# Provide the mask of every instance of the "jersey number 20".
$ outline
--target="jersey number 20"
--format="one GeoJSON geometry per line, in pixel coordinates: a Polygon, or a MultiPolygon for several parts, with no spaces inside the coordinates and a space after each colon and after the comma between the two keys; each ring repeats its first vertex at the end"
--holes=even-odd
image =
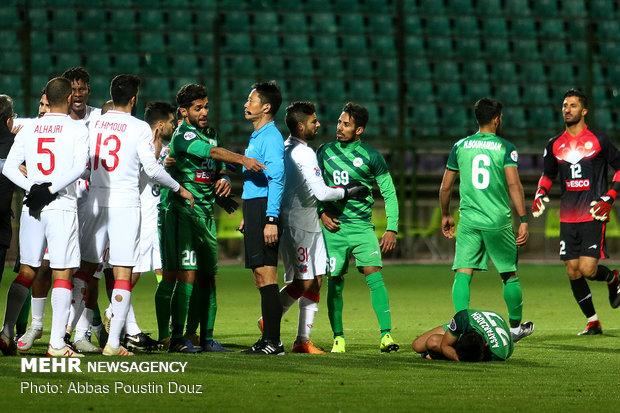
{"type": "MultiPolygon", "coordinates": [[[[121,147],[121,143],[118,137],[114,135],[111,135],[103,140],[103,145],[107,147],[109,146],[110,142],[114,142],[114,149],[108,149],[108,155],[112,157],[113,161],[112,165],[108,165],[107,159],[101,159],[101,165],[106,171],[111,172],[115,170],[118,166],[119,162],[119,158],[117,154],[121,147]]],[[[95,156],[93,169],[96,170],[99,168],[100,158],[100,152],[102,144],[102,135],[100,132],[97,137],[95,156]]]]}
{"type": "Polygon", "coordinates": [[[485,189],[489,186],[490,178],[490,174],[488,170],[483,167],[490,167],[490,159],[488,155],[484,154],[478,154],[473,158],[472,165],[472,183],[474,187],[481,190],[485,189]]]}

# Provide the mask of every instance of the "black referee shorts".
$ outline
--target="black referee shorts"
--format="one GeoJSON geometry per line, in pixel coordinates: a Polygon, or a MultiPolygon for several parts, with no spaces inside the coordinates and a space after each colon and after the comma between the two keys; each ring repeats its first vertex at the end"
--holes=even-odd
{"type": "Polygon", "coordinates": [[[267,246],[264,241],[264,228],[266,224],[266,220],[267,198],[256,198],[243,201],[244,231],[245,261],[245,267],[252,269],[263,266],[277,266],[278,262],[278,247],[282,231],[279,223],[278,226],[278,242],[273,246],[267,246]]]}

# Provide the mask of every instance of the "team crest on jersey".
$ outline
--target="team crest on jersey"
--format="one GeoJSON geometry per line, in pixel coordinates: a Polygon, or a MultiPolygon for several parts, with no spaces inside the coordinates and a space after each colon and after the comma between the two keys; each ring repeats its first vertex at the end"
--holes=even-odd
{"type": "Polygon", "coordinates": [[[184,135],[184,139],[187,140],[191,140],[195,138],[196,138],[197,135],[193,132],[186,132],[184,135]]]}
{"type": "Polygon", "coordinates": [[[454,318],[453,317],[448,327],[451,331],[456,331],[456,322],[454,318]]]}
{"type": "Polygon", "coordinates": [[[299,272],[302,273],[306,273],[308,270],[308,268],[306,264],[303,264],[299,266],[299,272]]]}
{"type": "Polygon", "coordinates": [[[353,165],[356,167],[361,167],[363,164],[363,160],[360,158],[358,157],[353,160],[353,165]]]}
{"type": "Polygon", "coordinates": [[[316,167],[314,168],[315,174],[318,178],[319,177],[321,176],[321,172],[319,168],[320,167],[316,167]]]}
{"type": "Polygon", "coordinates": [[[515,162],[519,161],[518,160],[518,155],[517,151],[512,151],[510,155],[511,159],[515,162]]]}

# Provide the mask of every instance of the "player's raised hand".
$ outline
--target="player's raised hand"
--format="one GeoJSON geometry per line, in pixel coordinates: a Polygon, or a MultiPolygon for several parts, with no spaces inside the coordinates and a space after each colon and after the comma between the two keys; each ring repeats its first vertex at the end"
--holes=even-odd
{"type": "Polygon", "coordinates": [[[180,196],[185,199],[190,201],[190,208],[193,209],[194,209],[194,198],[192,194],[182,186],[180,186],[180,188],[178,192],[179,196],[180,196]]]}
{"type": "Polygon", "coordinates": [[[446,216],[442,216],[442,222],[441,226],[442,232],[445,237],[450,238],[450,239],[454,237],[455,227],[455,223],[453,218],[450,214],[446,216]]]}
{"type": "Polygon", "coordinates": [[[321,215],[320,217],[324,227],[329,231],[332,232],[336,232],[340,229],[339,220],[332,214],[324,211],[321,215]]]}
{"type": "Polygon", "coordinates": [[[518,234],[516,239],[516,243],[518,247],[524,246],[529,238],[528,223],[521,223],[518,230],[518,234]]]}
{"type": "Polygon", "coordinates": [[[550,200],[547,194],[547,190],[543,187],[539,187],[535,195],[532,207],[532,213],[533,217],[537,218],[541,216],[546,208],[545,204],[549,202],[550,200]]]}
{"type": "Polygon", "coordinates": [[[610,210],[612,206],[613,201],[614,201],[612,197],[608,195],[602,195],[598,200],[594,201],[590,204],[593,207],[589,210],[593,218],[604,222],[608,220],[610,210]]]}
{"type": "Polygon", "coordinates": [[[394,250],[396,245],[397,240],[397,236],[396,232],[389,230],[385,232],[380,241],[381,253],[384,254],[388,253],[394,250]]]}
{"type": "Polygon", "coordinates": [[[222,178],[216,182],[215,187],[216,192],[216,196],[226,197],[230,194],[231,188],[230,182],[226,179],[222,178]]]}
{"type": "Polygon", "coordinates": [[[267,169],[266,166],[256,160],[256,159],[243,156],[242,165],[248,170],[254,172],[260,172],[267,169]]]}

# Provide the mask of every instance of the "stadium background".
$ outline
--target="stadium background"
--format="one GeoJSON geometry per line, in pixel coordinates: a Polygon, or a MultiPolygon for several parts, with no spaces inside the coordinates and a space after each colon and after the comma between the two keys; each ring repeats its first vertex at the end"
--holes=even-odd
{"type": "MultiPolygon", "coordinates": [[[[477,130],[472,112],[473,101],[485,95],[504,101],[504,136],[514,142],[520,151],[520,169],[529,205],[542,167],[541,152],[547,139],[563,129],[560,111],[563,92],[572,86],[584,90],[591,99],[588,124],[617,136],[620,98],[620,4],[610,0],[307,0],[301,1],[207,0],[4,0],[0,6],[0,92],[13,96],[19,116],[35,116],[40,92],[48,79],[73,66],[84,66],[91,75],[90,105],[100,107],[109,97],[109,82],[116,73],[138,73],[143,80],[138,114],[142,114],[145,103],[154,99],[172,102],[180,85],[198,81],[210,90],[210,120],[222,137],[225,146],[242,152],[252,129],[243,118],[243,105],[253,81],[275,79],[283,89],[284,106],[293,100],[316,101],[321,127],[318,143],[335,138],[335,122],[345,101],[352,100],[369,107],[370,121],[364,139],[381,151],[388,161],[400,196],[401,222],[399,258],[450,258],[453,243],[440,237],[437,226],[437,190],[451,145],[458,139],[477,130]]],[[[531,222],[531,244],[521,251],[523,257],[555,259],[558,232],[557,211],[553,210],[542,219],[531,222]]],[[[241,254],[240,235],[233,230],[239,217],[220,217],[223,253],[235,258],[241,254]]],[[[612,255],[618,256],[620,232],[615,216],[608,227],[612,255]]],[[[375,210],[378,234],[385,221],[379,201],[375,210]]],[[[282,108],[277,117],[278,128],[287,136],[282,108]]],[[[551,192],[557,208],[558,184],[551,192]]],[[[239,179],[234,179],[236,194],[240,194],[239,179]]]]}

